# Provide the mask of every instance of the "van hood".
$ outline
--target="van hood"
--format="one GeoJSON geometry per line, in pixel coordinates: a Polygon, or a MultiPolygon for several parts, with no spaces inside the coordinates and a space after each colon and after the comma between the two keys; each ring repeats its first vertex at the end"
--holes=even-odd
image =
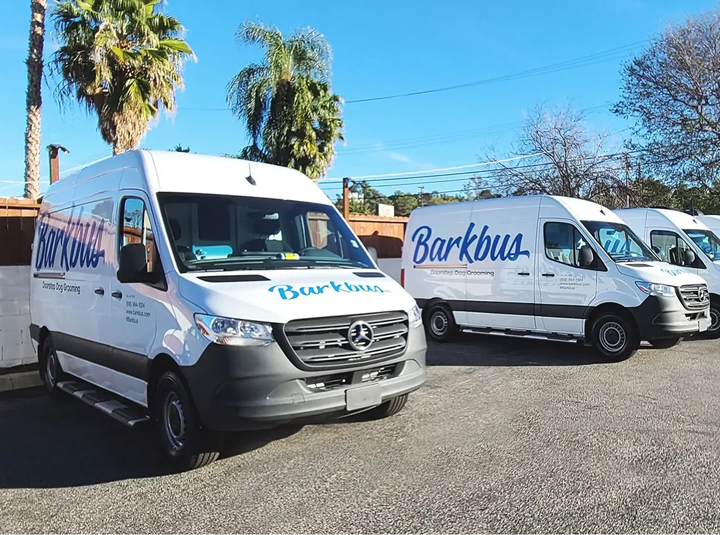
{"type": "Polygon", "coordinates": [[[616,263],[619,273],[632,277],[635,277],[638,281],[642,281],[678,287],[683,285],[704,284],[705,280],[701,277],[687,269],[663,262],[630,262],[626,263],[616,263]]]}
{"type": "Polygon", "coordinates": [[[319,269],[286,270],[246,271],[203,273],[185,273],[179,277],[179,291],[183,298],[197,306],[198,312],[244,320],[271,323],[285,323],[292,320],[391,311],[408,311],[416,305],[415,300],[392,278],[377,270],[319,269]]]}

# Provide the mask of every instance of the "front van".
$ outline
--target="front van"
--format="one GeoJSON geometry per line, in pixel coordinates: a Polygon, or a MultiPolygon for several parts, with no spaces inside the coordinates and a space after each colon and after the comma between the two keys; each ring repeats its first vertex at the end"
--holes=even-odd
{"type": "Polygon", "coordinates": [[[652,208],[633,208],[629,209],[616,210],[617,214],[639,235],[649,244],[661,259],[680,268],[687,272],[699,275],[707,282],[710,293],[710,325],[705,335],[710,338],[720,338],[720,238],[698,217],[675,210],[652,208]]]}
{"type": "Polygon", "coordinates": [[[706,330],[709,323],[707,286],[701,278],[663,262],[618,216],[603,206],[583,200],[550,196],[520,196],[418,208],[411,213],[406,232],[402,262],[404,286],[421,306],[427,336],[438,341],[448,340],[457,330],[472,332],[590,343],[608,361],[627,358],[638,349],[642,339],[658,347],[672,347],[683,337],[706,330]]]}
{"type": "Polygon", "coordinates": [[[303,174],[290,169],[226,158],[170,152],[130,151],[88,167],[51,185],[41,205],[33,250],[31,292],[31,333],[38,352],[42,378],[49,393],[67,392],[130,426],[156,421],[163,450],[181,470],[201,466],[218,458],[224,432],[262,428],[329,417],[336,418],[362,412],[371,419],[395,415],[426,379],[426,341],[416,301],[381,270],[324,193],[303,174]]]}

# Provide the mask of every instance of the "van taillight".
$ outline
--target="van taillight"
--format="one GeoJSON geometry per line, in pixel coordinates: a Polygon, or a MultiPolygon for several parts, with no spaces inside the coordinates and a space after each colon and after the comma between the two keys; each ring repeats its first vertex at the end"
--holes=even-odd
{"type": "Polygon", "coordinates": [[[401,269],[400,276],[400,283],[403,288],[404,288],[405,282],[405,270],[403,269],[401,269]]]}

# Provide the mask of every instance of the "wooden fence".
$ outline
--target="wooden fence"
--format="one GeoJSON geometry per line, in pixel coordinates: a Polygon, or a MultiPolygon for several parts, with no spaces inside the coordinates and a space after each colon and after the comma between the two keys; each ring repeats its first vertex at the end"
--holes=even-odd
{"type": "Polygon", "coordinates": [[[365,246],[373,247],[377,250],[379,258],[400,258],[402,254],[402,249],[405,232],[409,217],[386,217],[351,214],[349,218],[349,223],[351,227],[361,240],[365,246]]]}
{"type": "Polygon", "coordinates": [[[11,198],[0,198],[0,266],[30,265],[32,249],[31,248],[34,235],[36,218],[38,214],[40,205],[31,200],[11,198]]]}

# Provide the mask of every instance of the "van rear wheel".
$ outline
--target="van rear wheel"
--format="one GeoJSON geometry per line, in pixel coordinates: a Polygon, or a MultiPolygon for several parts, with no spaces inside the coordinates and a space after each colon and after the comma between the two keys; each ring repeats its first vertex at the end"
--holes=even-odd
{"type": "Polygon", "coordinates": [[[457,328],[453,313],[447,305],[439,303],[430,308],[426,314],[424,323],[427,335],[433,340],[439,342],[444,342],[448,341],[456,334],[457,328]]]}
{"type": "Polygon", "coordinates": [[[179,471],[191,470],[205,466],[217,460],[220,454],[220,447],[222,440],[222,434],[209,431],[201,428],[200,422],[190,398],[180,377],[175,372],[169,371],[160,376],[155,393],[155,415],[161,447],[166,456],[179,471]]]}
{"type": "Polygon", "coordinates": [[[638,349],[640,345],[640,338],[634,325],[624,317],[618,314],[610,313],[606,313],[597,318],[592,327],[591,338],[591,342],[596,351],[607,361],[619,361],[624,360],[632,356],[638,349]]]}
{"type": "Polygon", "coordinates": [[[40,373],[46,392],[52,397],[58,398],[61,392],[57,385],[67,378],[62,369],[51,337],[49,335],[42,345],[41,349],[40,368],[40,373]]]}

